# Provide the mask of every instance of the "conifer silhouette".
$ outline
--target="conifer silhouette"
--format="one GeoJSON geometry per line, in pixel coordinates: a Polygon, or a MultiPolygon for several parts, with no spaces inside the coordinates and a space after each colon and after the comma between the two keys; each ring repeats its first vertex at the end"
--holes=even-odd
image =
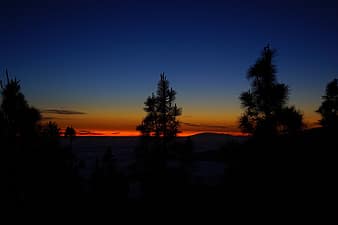
{"type": "Polygon", "coordinates": [[[181,115],[182,109],[178,107],[175,103],[176,91],[169,87],[169,82],[163,72],[160,76],[160,80],[158,83],[156,95],[154,93],[146,99],[144,110],[147,114],[140,125],[135,128],[141,132],[143,136],[151,136],[168,138],[175,137],[179,131],[179,121],[175,118],[181,115]]]}
{"type": "Polygon", "coordinates": [[[283,133],[294,133],[302,129],[303,124],[302,119],[303,119],[302,114],[293,107],[285,106],[288,100],[289,90],[287,85],[277,82],[276,75],[276,67],[273,63],[273,59],[276,53],[277,52],[268,45],[262,52],[260,57],[253,66],[250,67],[247,74],[247,78],[251,81],[251,89],[241,94],[240,97],[241,105],[245,110],[240,119],[240,127],[243,132],[250,133],[256,135],[275,135],[283,133]]]}
{"type": "Polygon", "coordinates": [[[41,118],[40,112],[36,109],[34,107],[30,107],[21,91],[20,81],[15,78],[10,80],[8,72],[6,69],[6,82],[1,81],[0,85],[2,90],[1,91],[2,98],[1,109],[1,122],[5,128],[4,134],[10,137],[26,137],[38,134],[38,123],[41,118]]]}

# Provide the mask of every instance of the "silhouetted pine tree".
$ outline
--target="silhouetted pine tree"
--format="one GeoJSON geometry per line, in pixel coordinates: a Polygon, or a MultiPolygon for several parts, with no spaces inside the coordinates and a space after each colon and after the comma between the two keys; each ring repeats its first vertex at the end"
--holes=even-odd
{"type": "Polygon", "coordinates": [[[147,114],[140,125],[136,129],[140,131],[143,136],[150,136],[161,137],[166,138],[175,137],[179,131],[179,121],[175,118],[181,115],[182,109],[177,107],[175,103],[176,92],[171,88],[169,86],[169,82],[164,74],[165,73],[161,73],[160,78],[157,89],[156,95],[153,94],[147,98],[144,109],[147,114]]]}
{"type": "Polygon", "coordinates": [[[163,73],[161,73],[159,82],[158,82],[156,94],[153,94],[146,99],[144,109],[147,114],[140,125],[136,129],[140,131],[143,137],[141,141],[140,145],[137,149],[136,173],[139,177],[144,195],[148,199],[157,200],[159,196],[166,192],[167,187],[168,171],[166,165],[167,156],[169,151],[173,150],[173,143],[170,143],[179,131],[179,121],[175,118],[181,114],[181,109],[174,103],[175,99],[176,93],[173,89],[169,87],[169,82],[163,73]],[[149,137],[156,137],[154,138],[147,138],[149,137]]]}
{"type": "Polygon", "coordinates": [[[277,82],[276,75],[276,67],[273,63],[273,59],[275,55],[276,51],[268,46],[264,48],[264,49],[260,57],[253,66],[250,67],[247,74],[247,78],[251,81],[251,89],[241,94],[240,97],[241,105],[245,110],[240,119],[240,127],[242,131],[256,135],[274,135],[284,133],[294,133],[300,130],[303,124],[302,119],[302,115],[293,107],[287,107],[286,105],[288,98],[289,90],[287,85],[277,82]]]}
{"type": "Polygon", "coordinates": [[[323,101],[321,105],[317,111],[316,112],[320,113],[322,117],[321,121],[320,119],[320,124],[324,127],[331,129],[337,130],[338,128],[338,81],[337,79],[333,79],[332,81],[327,84],[325,94],[326,95],[322,96],[323,101]]]}
{"type": "Polygon", "coordinates": [[[24,96],[21,92],[20,81],[15,79],[9,79],[8,71],[6,69],[6,81],[5,85],[1,80],[2,98],[1,108],[2,114],[2,122],[6,128],[6,132],[5,134],[12,138],[19,136],[20,137],[26,137],[34,135],[38,133],[38,122],[41,118],[40,112],[36,109],[29,106],[24,96]]]}

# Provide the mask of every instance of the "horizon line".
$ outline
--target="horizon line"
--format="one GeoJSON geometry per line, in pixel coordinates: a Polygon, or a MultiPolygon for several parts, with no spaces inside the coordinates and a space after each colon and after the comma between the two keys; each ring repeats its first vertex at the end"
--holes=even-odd
{"type": "MultiPolygon", "coordinates": [[[[139,131],[122,131],[102,130],[98,130],[82,131],[85,129],[75,129],[76,131],[76,136],[79,137],[131,137],[140,137],[142,136],[139,131]]],[[[221,134],[235,136],[249,136],[249,134],[238,131],[216,131],[206,130],[204,131],[184,131],[180,133],[177,134],[177,137],[187,137],[199,134],[208,133],[217,134],[221,134]]],[[[65,129],[61,129],[61,136],[63,136],[64,132],[65,129]]]]}

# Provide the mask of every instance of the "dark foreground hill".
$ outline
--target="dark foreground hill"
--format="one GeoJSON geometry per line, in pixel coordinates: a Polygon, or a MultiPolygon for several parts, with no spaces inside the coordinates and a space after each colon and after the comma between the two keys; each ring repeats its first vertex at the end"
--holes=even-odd
{"type": "Polygon", "coordinates": [[[334,204],[337,186],[334,177],[337,177],[337,169],[338,149],[337,134],[323,129],[309,129],[300,134],[293,136],[284,136],[273,138],[269,138],[263,137],[259,139],[252,139],[245,143],[233,157],[240,162],[240,167],[231,173],[230,179],[231,183],[235,184],[232,190],[236,193],[256,211],[263,212],[280,221],[291,221],[298,224],[322,224],[320,223],[332,224],[337,221],[337,208],[334,204]],[[259,205],[254,205],[259,201],[259,205]]]}
{"type": "MultiPolygon", "coordinates": [[[[47,161],[31,173],[25,173],[26,183],[19,185],[25,195],[20,196],[20,204],[24,210],[41,208],[54,212],[66,209],[68,210],[79,209],[82,217],[104,212],[112,221],[121,216],[127,221],[132,218],[143,219],[139,221],[154,221],[157,215],[164,219],[192,221],[202,219],[209,224],[214,223],[218,220],[222,223],[246,223],[250,222],[269,223],[314,224],[336,224],[337,220],[337,187],[336,183],[337,171],[337,154],[338,146],[336,134],[322,129],[313,129],[294,136],[251,138],[207,133],[177,139],[177,144],[169,145],[167,149],[156,141],[146,145],[144,155],[136,156],[136,150],[140,144],[139,137],[79,137],[74,139],[70,148],[75,156],[71,177],[66,170],[60,174],[58,169],[45,170],[60,161],[47,161]],[[164,150],[186,151],[189,146],[189,139],[193,142],[192,154],[183,156],[158,153],[164,150]],[[42,174],[34,179],[29,178],[35,174],[42,174]],[[55,173],[50,175],[48,171],[55,173]]],[[[63,139],[63,145],[69,149],[69,140],[63,139]]],[[[13,198],[9,196],[9,202],[13,202],[13,198]]],[[[71,160],[67,158],[67,166],[71,160]]],[[[42,156],[38,159],[46,160],[42,156]]]]}

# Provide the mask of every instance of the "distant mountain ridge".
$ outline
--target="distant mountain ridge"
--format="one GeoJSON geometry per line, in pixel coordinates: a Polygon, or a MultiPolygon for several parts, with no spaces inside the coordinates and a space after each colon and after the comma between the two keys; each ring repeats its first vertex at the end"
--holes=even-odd
{"type": "Polygon", "coordinates": [[[227,137],[225,136],[230,137],[236,137],[236,136],[228,134],[212,132],[202,132],[204,133],[199,133],[191,135],[190,137],[194,137],[205,136],[211,136],[209,137],[214,136],[218,136],[221,137],[219,136],[227,137]]]}

